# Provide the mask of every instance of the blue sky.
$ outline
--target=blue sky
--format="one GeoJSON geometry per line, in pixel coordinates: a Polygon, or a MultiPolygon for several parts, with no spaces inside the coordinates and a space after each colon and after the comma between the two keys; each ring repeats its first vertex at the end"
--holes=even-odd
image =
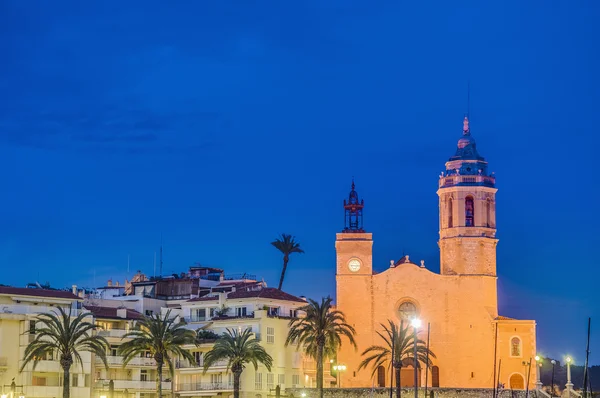
{"type": "MultiPolygon", "coordinates": [[[[5,271],[1,282],[20,286],[36,280],[58,286],[103,284],[109,277],[125,279],[129,254],[131,269],[153,274],[153,259],[163,234],[165,272],[181,272],[194,262],[221,267],[230,273],[251,272],[276,287],[281,257],[269,244],[281,231],[295,235],[307,253],[292,258],[284,287],[293,294],[317,297],[335,293],[335,233],[343,228],[342,200],[347,196],[352,175],[365,202],[365,227],[374,234],[374,268],[382,270],[405,253],[439,271],[437,195],[437,177],[455,148],[467,107],[467,81],[471,87],[471,131],[497,177],[499,301],[502,315],[537,320],[540,351],[558,357],[568,353],[583,361],[586,318],[600,319],[597,297],[598,195],[596,168],[600,99],[599,5],[592,1],[351,2],[347,1],[267,2],[127,1],[88,2],[0,1],[0,165],[4,182],[0,218],[0,262],[5,271]]],[[[595,345],[600,334],[593,325],[595,345]]]]}

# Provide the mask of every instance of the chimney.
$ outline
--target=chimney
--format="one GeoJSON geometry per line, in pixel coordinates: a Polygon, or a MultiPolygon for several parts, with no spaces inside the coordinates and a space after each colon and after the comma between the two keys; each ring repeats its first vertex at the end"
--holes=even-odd
{"type": "Polygon", "coordinates": [[[81,289],[83,290],[79,291],[77,295],[81,298],[84,298],[84,294],[85,290],[81,289]]]}
{"type": "Polygon", "coordinates": [[[121,286],[120,285],[118,281],[115,283],[116,288],[117,287],[121,286]]]}
{"type": "Polygon", "coordinates": [[[77,285],[73,284],[75,285],[72,285],[72,293],[73,295],[77,295],[77,285]]]}
{"type": "Polygon", "coordinates": [[[390,268],[393,268],[395,265],[395,260],[390,260],[390,268]]]}
{"type": "Polygon", "coordinates": [[[300,296],[299,298],[306,302],[307,302],[307,300],[305,296],[300,296]]]}
{"type": "Polygon", "coordinates": [[[107,283],[107,286],[110,287],[112,286],[112,279],[109,279],[107,283]]]}
{"type": "Polygon", "coordinates": [[[126,319],[127,315],[127,309],[125,308],[118,308],[117,311],[117,317],[121,318],[126,319]]]}

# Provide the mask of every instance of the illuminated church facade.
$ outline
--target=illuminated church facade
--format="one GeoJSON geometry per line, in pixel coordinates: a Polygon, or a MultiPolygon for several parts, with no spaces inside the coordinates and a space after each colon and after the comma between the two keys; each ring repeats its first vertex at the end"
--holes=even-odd
{"type": "MultiPolygon", "coordinates": [[[[419,369],[419,385],[437,387],[493,388],[495,378],[507,388],[524,389],[528,379],[530,388],[535,388],[536,374],[536,323],[532,320],[518,320],[500,316],[498,312],[496,260],[496,190],[494,174],[488,171],[488,164],[478,152],[465,116],[462,136],[458,142],[456,152],[445,164],[446,171],[440,174],[437,193],[439,198],[439,222],[440,274],[434,273],[406,256],[398,261],[392,261],[384,272],[374,272],[372,260],[373,236],[362,226],[362,212],[365,201],[360,200],[353,183],[348,201],[344,201],[346,216],[345,229],[336,235],[337,270],[336,275],[337,308],[345,313],[348,323],[356,329],[357,350],[345,343],[338,355],[338,362],[347,365],[347,370],[341,374],[343,387],[390,386],[390,372],[387,366],[376,369],[373,377],[371,368],[359,370],[362,352],[370,346],[384,344],[377,332],[390,320],[408,325],[415,316],[423,322],[417,334],[421,340],[427,340],[427,325],[430,325],[430,348],[436,357],[426,376],[424,369],[419,369]]],[[[401,385],[414,386],[412,361],[404,361],[401,373],[401,385]]]]}

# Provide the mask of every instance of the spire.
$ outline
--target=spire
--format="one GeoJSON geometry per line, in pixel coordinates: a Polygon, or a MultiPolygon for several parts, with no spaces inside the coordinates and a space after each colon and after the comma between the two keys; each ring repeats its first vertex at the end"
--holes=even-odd
{"type": "Polygon", "coordinates": [[[463,122],[463,135],[469,135],[470,133],[469,123],[468,116],[465,116],[463,122]]]}
{"type": "Polygon", "coordinates": [[[353,191],[355,190],[355,186],[354,177],[352,177],[351,190],[353,191]]]}
{"type": "Polygon", "coordinates": [[[344,200],[345,222],[345,227],[343,232],[347,233],[351,232],[357,233],[364,232],[362,225],[362,216],[364,205],[364,200],[359,200],[359,196],[355,189],[355,185],[354,178],[352,178],[351,190],[349,194],[348,201],[344,200]]]}

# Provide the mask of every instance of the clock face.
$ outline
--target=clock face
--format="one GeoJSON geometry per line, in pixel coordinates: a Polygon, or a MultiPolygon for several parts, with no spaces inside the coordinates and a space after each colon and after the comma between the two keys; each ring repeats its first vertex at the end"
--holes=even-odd
{"type": "Polygon", "coordinates": [[[350,270],[350,271],[355,272],[359,271],[359,270],[361,266],[361,262],[357,259],[352,259],[348,262],[348,266],[350,270]]]}

